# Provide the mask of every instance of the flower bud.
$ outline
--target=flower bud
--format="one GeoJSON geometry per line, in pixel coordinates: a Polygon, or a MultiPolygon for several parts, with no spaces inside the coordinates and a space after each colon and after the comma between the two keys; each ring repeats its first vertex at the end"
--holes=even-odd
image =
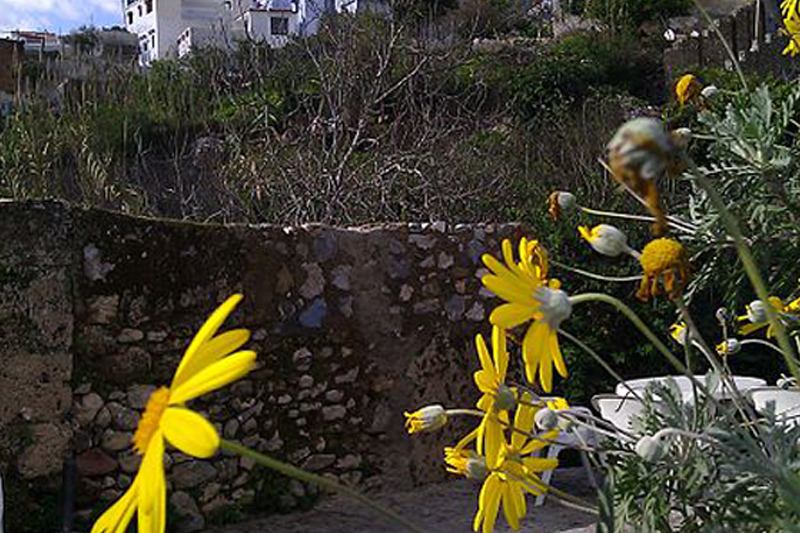
{"type": "Polygon", "coordinates": [[[627,243],[627,238],[624,233],[614,226],[606,224],[601,224],[589,230],[583,226],[578,228],[581,235],[584,239],[588,241],[594,250],[599,253],[611,257],[615,257],[629,250],[627,243]]]}
{"type": "Polygon", "coordinates": [[[666,453],[666,447],[660,439],[648,436],[643,436],[637,443],[635,447],[636,453],[644,460],[651,463],[657,462],[663,458],[666,453]]]}
{"type": "Polygon", "coordinates": [[[574,210],[577,205],[577,199],[572,193],[561,191],[555,191],[549,196],[548,203],[548,212],[553,220],[558,220],[562,213],[568,213],[574,210]]]}
{"type": "Polygon", "coordinates": [[[719,344],[716,348],[718,353],[722,355],[731,355],[737,353],[741,350],[741,344],[738,340],[734,338],[730,338],[725,342],[719,344]]]}
{"type": "Polygon", "coordinates": [[[685,128],[678,128],[670,132],[670,136],[673,143],[675,147],[681,150],[685,150],[692,138],[692,133],[691,129],[683,127],[685,128]]]}
{"type": "Polygon", "coordinates": [[[495,403],[494,405],[497,410],[512,410],[517,404],[517,399],[515,391],[506,385],[502,384],[497,387],[495,398],[495,403]]]}
{"type": "Polygon", "coordinates": [[[725,324],[731,320],[732,318],[729,312],[725,307],[721,307],[716,311],[715,315],[717,319],[721,324],[725,324]]]}
{"type": "Polygon", "coordinates": [[[767,308],[767,304],[761,300],[754,300],[746,307],[747,313],[747,317],[750,322],[756,324],[768,322],[767,308]]]}
{"type": "Polygon", "coordinates": [[[709,86],[704,87],[700,93],[703,98],[708,99],[713,99],[719,94],[719,90],[716,86],[712,85],[707,85],[709,86]]]}
{"type": "Polygon", "coordinates": [[[685,345],[688,331],[686,326],[683,322],[679,322],[674,324],[670,327],[670,333],[672,337],[677,343],[681,345],[685,345]]]}
{"type": "Polygon", "coordinates": [[[423,408],[413,413],[404,413],[407,419],[405,425],[407,431],[410,434],[421,432],[431,432],[439,429],[447,424],[448,420],[447,412],[442,405],[431,405],[423,408]]]}
{"type": "Polygon", "coordinates": [[[534,418],[536,426],[543,431],[549,431],[555,429],[559,426],[559,417],[554,410],[547,408],[542,408],[536,412],[534,418]]]}
{"type": "Polygon", "coordinates": [[[563,290],[546,287],[539,287],[534,294],[534,298],[539,304],[538,312],[543,316],[540,320],[545,321],[552,330],[557,330],[561,323],[571,315],[572,305],[568,295],[563,290]]]}

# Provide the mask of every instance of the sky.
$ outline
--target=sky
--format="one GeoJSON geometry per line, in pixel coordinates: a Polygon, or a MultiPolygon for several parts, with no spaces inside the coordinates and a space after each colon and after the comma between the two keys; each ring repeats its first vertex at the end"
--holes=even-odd
{"type": "Polygon", "coordinates": [[[67,33],[71,30],[84,25],[109,26],[122,24],[122,15],[121,0],[0,0],[0,32],[17,29],[32,30],[47,30],[57,33],[67,33]]]}

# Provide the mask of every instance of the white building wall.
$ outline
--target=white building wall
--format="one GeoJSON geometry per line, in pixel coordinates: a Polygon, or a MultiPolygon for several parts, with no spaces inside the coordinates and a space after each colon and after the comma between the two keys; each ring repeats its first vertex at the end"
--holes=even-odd
{"type": "Polygon", "coordinates": [[[298,33],[298,13],[286,10],[264,9],[250,9],[243,17],[247,36],[256,41],[263,41],[276,48],[283,47],[286,43],[290,35],[294,35],[298,33]],[[273,30],[282,26],[285,24],[287,32],[286,34],[275,33],[273,30]],[[276,21],[285,19],[286,23],[280,23],[276,21]]]}
{"type": "Polygon", "coordinates": [[[143,64],[147,65],[154,60],[178,56],[178,38],[185,29],[192,26],[207,27],[220,22],[223,16],[224,0],[127,0],[125,8],[125,18],[126,28],[139,36],[140,50],[143,64]],[[152,10],[148,10],[148,5],[152,5],[152,10]]]}

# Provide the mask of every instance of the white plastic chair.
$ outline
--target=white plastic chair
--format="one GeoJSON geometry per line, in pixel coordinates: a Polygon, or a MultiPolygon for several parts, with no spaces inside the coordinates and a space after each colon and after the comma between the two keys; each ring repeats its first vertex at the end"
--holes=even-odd
{"type": "Polygon", "coordinates": [[[757,387],[749,390],[747,393],[754,405],[757,412],[762,413],[768,410],[768,404],[774,404],[774,410],[777,420],[790,425],[797,425],[800,421],[800,390],[794,389],[785,389],[778,387],[757,387]]]}
{"type": "Polygon", "coordinates": [[[631,432],[633,429],[631,424],[634,417],[640,415],[644,410],[644,406],[641,400],[631,396],[624,396],[612,394],[598,394],[593,397],[591,402],[602,418],[608,421],[620,430],[631,432]]]}

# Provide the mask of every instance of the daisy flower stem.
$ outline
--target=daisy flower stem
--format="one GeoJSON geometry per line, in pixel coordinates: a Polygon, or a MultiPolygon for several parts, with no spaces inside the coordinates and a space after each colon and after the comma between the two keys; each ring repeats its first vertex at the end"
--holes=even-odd
{"type": "Polygon", "coordinates": [[[595,360],[610,375],[620,383],[624,384],[632,396],[641,402],[643,400],[634,389],[625,383],[624,378],[619,374],[595,351],[576,337],[560,328],[558,332],[595,360]]]}
{"type": "Polygon", "coordinates": [[[396,512],[383,505],[378,503],[357,491],[324,477],[310,473],[304,470],[282,462],[230,441],[220,440],[220,448],[237,454],[244,457],[249,457],[253,459],[259,464],[289,477],[316,485],[322,488],[329,489],[359,501],[376,512],[416,533],[429,533],[412,523],[396,512]]]}
{"type": "MultiPolygon", "coordinates": [[[[765,302],[769,302],[769,292],[750,249],[745,240],[736,219],[726,206],[724,201],[710,182],[699,170],[694,162],[690,160],[690,171],[693,178],[696,182],[706,193],[709,199],[719,213],[728,233],[733,239],[739,256],[746,272],[759,299],[765,302]]],[[[800,382],[800,367],[795,360],[794,351],[784,326],[777,316],[775,309],[768,304],[765,308],[769,322],[775,331],[782,352],[786,363],[793,377],[800,382]]]]}
{"type": "MultiPolygon", "coordinates": [[[[580,210],[590,215],[639,221],[648,222],[652,223],[656,221],[655,217],[644,215],[636,215],[598,210],[582,206],[578,206],[580,210]]],[[[676,217],[668,216],[669,225],[675,230],[694,235],[698,229],[689,222],[681,220],[676,217]]]]}
{"type": "Polygon", "coordinates": [[[544,490],[559,500],[560,503],[567,505],[591,514],[599,515],[599,510],[589,502],[549,485],[533,483],[526,479],[521,477],[507,472],[503,472],[506,476],[519,482],[526,486],[535,494],[544,490]]]}
{"type": "Polygon", "coordinates": [[[613,431],[609,431],[600,427],[597,425],[584,422],[575,416],[569,416],[569,414],[565,413],[556,412],[557,416],[561,417],[570,422],[594,432],[599,433],[609,438],[616,440],[626,440],[630,442],[635,442],[639,439],[637,439],[621,432],[613,431]]]}
{"type": "Polygon", "coordinates": [[[614,277],[593,273],[566,265],[551,259],[551,264],[567,271],[575,273],[588,278],[602,281],[615,282],[628,282],[639,281],[644,277],[641,275],[622,277],[614,277]]]}
{"type": "Polygon", "coordinates": [[[693,320],[688,308],[681,295],[675,301],[683,320],[686,324],[688,328],[689,338],[691,342],[686,343],[687,355],[690,345],[695,345],[706,358],[723,381],[730,390],[731,394],[731,398],[737,409],[746,420],[752,420],[756,418],[755,413],[743,397],[730,374],[719,360],[703,338],[693,320]]]}
{"type": "Polygon", "coordinates": [[[711,395],[707,387],[696,378],[686,367],[660,340],[647,326],[635,312],[624,303],[618,299],[602,293],[586,293],[570,297],[570,302],[574,305],[593,301],[605,303],[613,306],[627,318],[677,370],[686,376],[699,390],[703,391],[712,402],[718,403],[715,397],[711,395]]]}

